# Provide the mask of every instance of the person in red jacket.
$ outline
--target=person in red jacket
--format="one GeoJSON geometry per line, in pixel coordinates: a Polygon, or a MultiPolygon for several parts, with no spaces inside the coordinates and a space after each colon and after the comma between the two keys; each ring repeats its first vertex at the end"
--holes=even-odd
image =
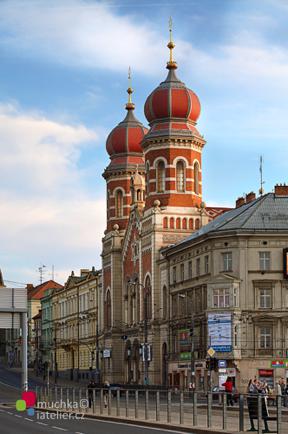
{"type": "Polygon", "coordinates": [[[225,391],[227,394],[227,405],[229,405],[233,406],[234,404],[232,395],[233,389],[233,382],[231,377],[229,377],[225,380],[227,381],[221,385],[225,387],[225,391]]]}

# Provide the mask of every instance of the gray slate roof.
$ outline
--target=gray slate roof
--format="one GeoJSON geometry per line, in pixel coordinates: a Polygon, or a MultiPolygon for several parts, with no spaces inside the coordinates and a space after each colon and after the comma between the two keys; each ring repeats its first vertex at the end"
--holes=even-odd
{"type": "Polygon", "coordinates": [[[182,244],[196,239],[206,234],[219,233],[230,231],[245,232],[263,232],[288,231],[288,196],[277,196],[273,193],[268,193],[247,204],[245,204],[240,207],[224,213],[188,237],[176,244],[175,247],[182,244]]]}

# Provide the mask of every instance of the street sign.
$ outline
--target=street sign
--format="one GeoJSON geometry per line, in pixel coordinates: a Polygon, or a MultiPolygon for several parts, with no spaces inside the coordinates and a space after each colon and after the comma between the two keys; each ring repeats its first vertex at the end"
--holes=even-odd
{"type": "Polygon", "coordinates": [[[211,347],[210,347],[207,352],[207,354],[211,357],[213,357],[215,354],[215,350],[211,347]]]}
{"type": "Polygon", "coordinates": [[[227,361],[225,360],[218,360],[218,368],[227,368],[227,361]]]}

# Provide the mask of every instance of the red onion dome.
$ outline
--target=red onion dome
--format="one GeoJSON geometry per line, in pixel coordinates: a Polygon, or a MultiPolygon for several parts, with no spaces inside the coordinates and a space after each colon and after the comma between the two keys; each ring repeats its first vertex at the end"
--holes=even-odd
{"type": "Polygon", "coordinates": [[[146,118],[150,124],[161,120],[169,120],[172,118],[176,121],[189,121],[195,124],[200,114],[201,109],[200,102],[196,94],[185,86],[185,84],[178,79],[175,73],[176,66],[174,61],[174,66],[173,68],[168,64],[169,73],[165,81],[160,84],[147,98],[144,109],[146,118]]]}
{"type": "Polygon", "coordinates": [[[141,122],[136,119],[133,112],[134,107],[132,108],[126,106],[128,112],[124,120],[117,125],[111,132],[108,137],[106,143],[106,147],[107,151],[111,158],[118,156],[121,154],[143,154],[141,143],[143,139],[145,134],[147,133],[147,129],[143,126],[141,122]]]}

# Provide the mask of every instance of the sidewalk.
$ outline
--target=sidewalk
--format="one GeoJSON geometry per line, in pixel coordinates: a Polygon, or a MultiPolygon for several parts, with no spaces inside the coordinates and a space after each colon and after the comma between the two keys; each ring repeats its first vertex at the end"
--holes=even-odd
{"type": "MultiPolygon", "coordinates": [[[[61,378],[58,377],[55,385],[55,381],[54,376],[50,375],[50,386],[69,387],[79,388],[78,387],[86,388],[89,382],[89,380],[80,380],[79,382],[61,378]]],[[[32,379],[32,382],[38,383],[40,385],[46,386],[47,384],[47,379],[43,381],[43,375],[39,375],[37,376],[33,368],[29,368],[28,371],[28,379],[29,383],[32,379]]],[[[11,373],[14,373],[20,376],[22,371],[20,367],[13,367],[11,368],[5,367],[5,371],[6,370],[11,373]]]]}

